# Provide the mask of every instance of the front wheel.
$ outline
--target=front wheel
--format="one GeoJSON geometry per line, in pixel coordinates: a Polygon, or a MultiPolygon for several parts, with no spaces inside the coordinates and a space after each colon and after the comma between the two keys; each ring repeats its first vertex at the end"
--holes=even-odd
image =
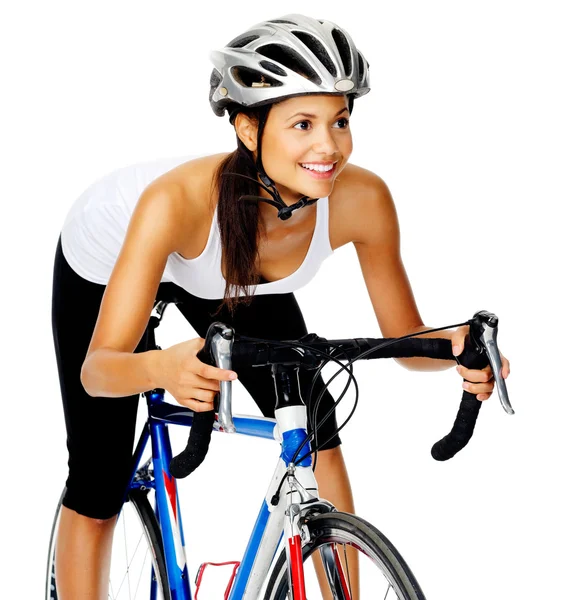
{"type": "MultiPolygon", "coordinates": [[[[136,489],[129,492],[128,500],[122,508],[114,531],[108,600],[132,599],[171,600],[170,592],[168,587],[162,540],[158,523],[148,498],[149,490],[136,489]]],[[[53,524],[48,556],[46,584],[46,600],[58,600],[55,573],[55,546],[63,496],[60,498],[53,524]]]]}
{"type": "MultiPolygon", "coordinates": [[[[348,513],[332,512],[305,518],[303,525],[304,533],[302,547],[306,593],[308,600],[322,599],[322,591],[314,570],[314,562],[318,563],[325,595],[339,600],[355,600],[359,597],[386,600],[426,600],[424,595],[409,567],[388,539],[373,526],[357,516],[348,513]],[[359,591],[357,591],[352,568],[357,557],[359,568],[359,591]]],[[[290,597],[288,581],[286,554],[284,548],[273,569],[266,589],[265,600],[286,600],[290,597]]]]}

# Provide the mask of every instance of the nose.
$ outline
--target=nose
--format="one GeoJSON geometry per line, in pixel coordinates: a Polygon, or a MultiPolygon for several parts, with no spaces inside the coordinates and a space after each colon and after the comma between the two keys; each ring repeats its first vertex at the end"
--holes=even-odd
{"type": "Polygon", "coordinates": [[[332,128],[322,127],[319,128],[315,139],[312,148],[315,153],[323,155],[331,156],[338,153],[339,149],[332,128]]]}

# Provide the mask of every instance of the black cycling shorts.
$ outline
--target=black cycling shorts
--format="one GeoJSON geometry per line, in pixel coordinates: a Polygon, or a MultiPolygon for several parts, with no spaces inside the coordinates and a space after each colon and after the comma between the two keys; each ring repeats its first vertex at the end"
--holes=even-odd
{"type": "MultiPolygon", "coordinates": [[[[123,398],[90,397],[85,391],[80,380],[80,373],[98,315],[105,286],[87,281],[74,272],[64,257],[59,237],[54,266],[52,305],[52,327],[66,424],[69,471],[63,505],[91,518],[105,519],[119,513],[128,481],[131,456],[133,452],[136,418],[139,394],[123,398]]],[[[308,332],[294,293],[253,296],[250,306],[238,305],[233,318],[225,307],[214,317],[221,301],[198,298],[170,281],[159,284],[155,301],[177,301],[177,307],[200,337],[204,338],[211,322],[219,320],[233,326],[239,334],[270,339],[298,339],[308,332]]],[[[274,385],[269,366],[238,370],[238,377],[265,416],[274,417],[275,395],[274,385]]],[[[335,413],[318,430],[319,449],[329,449],[340,445],[339,434],[329,439],[337,429],[335,413]]],[[[335,403],[327,389],[320,404],[317,418],[318,423],[335,403]]],[[[312,386],[313,371],[303,371],[299,375],[305,401],[312,386]]],[[[324,384],[320,376],[315,384],[312,398],[316,398],[324,384]]],[[[135,352],[146,351],[146,338],[144,334],[135,352]]]]}

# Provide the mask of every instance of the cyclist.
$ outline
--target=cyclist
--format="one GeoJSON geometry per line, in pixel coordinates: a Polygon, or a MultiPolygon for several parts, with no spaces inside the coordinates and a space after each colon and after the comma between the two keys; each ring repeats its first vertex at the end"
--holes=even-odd
{"type": "MultiPolygon", "coordinates": [[[[53,331],[66,421],[69,471],[57,542],[56,573],[60,599],[106,598],[113,529],[127,483],[139,393],[157,387],[164,388],[180,403],[196,411],[211,410],[220,381],[238,377],[266,416],[274,415],[274,389],[269,369],[252,369],[235,373],[203,364],[196,358],[208,326],[215,319],[231,324],[241,334],[278,339],[299,338],[308,331],[293,292],[312,278],[322,261],[338,247],[354,242],[366,284],[383,336],[397,336],[424,329],[400,256],[398,223],[392,198],[381,177],[347,162],[353,149],[349,120],[355,99],[369,92],[369,66],[347,33],[335,24],[297,15],[289,15],[252,27],[213,55],[210,102],[216,116],[228,113],[237,135],[236,151],[177,161],[161,161],[118,170],[91,185],[76,201],[64,222],[56,252],[53,288],[53,331]],[[155,300],[174,300],[199,337],[160,351],[146,351],[145,329],[155,300]]],[[[342,511],[355,511],[334,415],[319,431],[320,451],[316,473],[321,495],[342,511]]],[[[493,389],[492,372],[462,369],[460,373],[480,399],[488,399],[493,389]]],[[[410,369],[435,370],[451,367],[452,361],[406,359],[398,361],[410,369]]],[[[460,352],[468,328],[443,333],[460,352]]],[[[320,419],[333,407],[333,398],[326,390],[319,414],[320,419]]],[[[301,383],[303,391],[311,385],[311,374],[303,373],[301,383]]],[[[503,377],[509,374],[509,362],[503,358],[503,377]]],[[[314,398],[323,385],[320,379],[314,387],[314,398]]]]}

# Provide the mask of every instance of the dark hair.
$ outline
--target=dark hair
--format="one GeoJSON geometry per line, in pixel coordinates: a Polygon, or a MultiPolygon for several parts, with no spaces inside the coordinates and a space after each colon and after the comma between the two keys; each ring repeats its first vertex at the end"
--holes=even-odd
{"type": "MultiPolygon", "coordinates": [[[[257,268],[258,241],[263,231],[259,216],[258,203],[240,200],[242,195],[259,195],[258,174],[252,154],[237,136],[237,148],[220,163],[214,174],[213,186],[218,189],[219,195],[217,211],[223,258],[224,256],[226,285],[223,301],[215,314],[219,313],[225,305],[232,315],[239,302],[249,306],[254,295],[250,293],[250,287],[257,285],[262,278],[257,268]],[[249,177],[254,181],[228,174],[235,173],[249,177]],[[240,289],[244,293],[240,297],[240,289]]],[[[238,112],[242,112],[259,125],[264,124],[272,106],[281,102],[286,98],[282,98],[267,105],[254,108],[228,107],[232,124],[238,112]]],[[[348,100],[350,114],[353,109],[354,97],[349,95],[348,100]]],[[[259,137],[262,133],[262,127],[259,127],[259,137]]]]}
{"type": "MultiPolygon", "coordinates": [[[[215,315],[226,305],[232,315],[239,302],[249,306],[253,296],[250,292],[250,287],[259,284],[261,277],[257,267],[258,241],[261,231],[258,203],[239,200],[244,195],[259,195],[259,186],[253,156],[240,139],[237,137],[237,148],[220,163],[214,175],[214,182],[219,194],[217,211],[223,258],[224,256],[226,286],[223,301],[215,315]],[[234,172],[251,178],[255,181],[228,174],[234,172]],[[243,295],[238,294],[243,290],[243,295]]],[[[245,109],[240,111],[259,124],[261,109],[245,109]]],[[[262,110],[267,113],[270,107],[262,110]]]]}

